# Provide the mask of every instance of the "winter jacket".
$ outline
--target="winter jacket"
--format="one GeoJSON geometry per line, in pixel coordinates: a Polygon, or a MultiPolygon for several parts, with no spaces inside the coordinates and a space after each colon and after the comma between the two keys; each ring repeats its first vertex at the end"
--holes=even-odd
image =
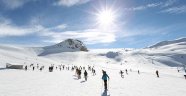
{"type": "Polygon", "coordinates": [[[106,80],[110,78],[109,77],[106,73],[104,75],[103,73],[102,80],[106,80]]]}
{"type": "Polygon", "coordinates": [[[87,76],[89,74],[86,72],[84,72],[84,76],[87,76]]]}

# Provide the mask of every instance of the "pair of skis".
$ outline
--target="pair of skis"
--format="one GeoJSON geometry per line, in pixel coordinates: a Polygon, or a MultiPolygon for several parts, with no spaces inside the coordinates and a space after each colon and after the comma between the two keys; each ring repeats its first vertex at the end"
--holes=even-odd
{"type": "Polygon", "coordinates": [[[107,88],[107,90],[103,89],[105,90],[103,91],[101,96],[110,96],[110,93],[107,88]]]}

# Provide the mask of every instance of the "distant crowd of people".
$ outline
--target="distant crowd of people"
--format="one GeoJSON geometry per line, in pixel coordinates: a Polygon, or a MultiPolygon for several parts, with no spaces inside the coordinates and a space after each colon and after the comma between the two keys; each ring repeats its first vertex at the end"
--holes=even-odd
{"type": "MultiPolygon", "coordinates": [[[[75,69],[75,76],[77,76],[77,79],[81,79],[82,72],[83,70],[84,80],[87,81],[88,77],[88,71],[92,73],[92,76],[95,76],[96,75],[96,71],[94,67],[95,66],[89,66],[88,64],[87,69],[87,71],[85,66],[73,66],[63,65],[59,65],[55,66],[54,64],[50,64],[52,65],[48,67],[48,71],[51,72],[53,72],[54,69],[58,70],[59,68],[60,72],[62,70],[69,70],[74,71],[75,69]]],[[[108,90],[108,81],[110,78],[108,74],[107,74],[105,70],[102,70],[102,79],[104,83],[104,89],[107,90],[108,90]]],[[[44,70],[45,66],[39,66],[39,65],[38,63],[35,67],[34,64],[30,64],[30,69],[34,70],[32,71],[37,70],[34,68],[36,68],[41,71],[44,70]]],[[[120,70],[119,73],[121,78],[124,78],[124,74],[125,72],[127,76],[128,74],[128,69],[124,69],[126,70],[120,70]]],[[[155,74],[157,78],[161,77],[159,75],[159,71],[157,70],[156,69],[155,74]]],[[[26,65],[24,69],[25,69],[26,72],[28,70],[28,66],[26,65]]],[[[137,73],[140,74],[140,72],[141,71],[137,70],[137,73]]],[[[130,72],[132,72],[132,69],[130,69],[130,72]]],[[[184,76],[186,80],[186,75],[184,75],[184,76]]]]}

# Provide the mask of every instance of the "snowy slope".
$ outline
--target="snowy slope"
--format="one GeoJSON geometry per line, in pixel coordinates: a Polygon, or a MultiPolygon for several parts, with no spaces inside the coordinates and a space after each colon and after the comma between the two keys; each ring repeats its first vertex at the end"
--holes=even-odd
{"type": "Polygon", "coordinates": [[[142,53],[148,56],[149,59],[152,59],[163,64],[174,67],[179,66],[186,65],[186,38],[181,38],[183,39],[178,39],[170,41],[165,41],[158,43],[154,45],[149,48],[145,49],[139,53],[142,53]]]}
{"type": "Polygon", "coordinates": [[[185,66],[186,58],[186,46],[184,40],[185,39],[173,41],[171,42],[176,42],[166,45],[162,45],[161,47],[140,49],[131,49],[127,48],[119,49],[92,49],[88,52],[84,51],[80,51],[82,46],[86,49],[87,49],[84,44],[80,41],[79,40],[67,39],[67,40],[64,41],[58,44],[51,46],[44,47],[40,48],[24,48],[13,46],[0,46],[0,53],[2,61],[1,65],[5,65],[6,63],[10,63],[14,62],[22,64],[27,63],[27,64],[32,63],[38,63],[47,64],[49,65],[54,63],[52,62],[58,63],[56,64],[65,63],[71,64],[78,63],[82,63],[82,62],[86,63],[90,63],[90,62],[96,60],[94,59],[95,57],[97,62],[95,63],[100,62],[99,60],[107,62],[111,62],[117,64],[125,63],[129,62],[146,63],[154,69],[154,65],[157,66],[181,67],[183,67],[184,64],[185,66]],[[70,40],[71,43],[69,45],[69,40],[70,40]],[[41,59],[42,60],[37,60],[37,59],[41,59]],[[72,43],[71,40],[73,41],[72,43]]]}
{"type": "Polygon", "coordinates": [[[136,49],[127,48],[117,49],[92,49],[87,52],[85,51],[79,51],[81,46],[76,49],[66,47],[62,47],[62,45],[69,46],[75,46],[74,44],[70,45],[63,42],[56,45],[40,48],[25,48],[13,46],[7,46],[1,45],[0,48],[0,88],[0,92],[1,96],[101,96],[109,96],[108,94],[115,96],[186,96],[186,84],[183,75],[184,74],[183,65],[185,65],[186,51],[186,47],[185,42],[178,42],[169,44],[154,48],[136,49]],[[96,70],[97,75],[93,77],[89,70],[88,80],[86,83],[83,78],[78,81],[74,71],[66,70],[60,71],[59,69],[55,70],[52,73],[48,72],[48,68],[51,64],[55,64],[55,67],[62,64],[70,67],[74,65],[81,66],[85,66],[87,70],[87,65],[93,66],[96,70]],[[37,69],[34,71],[32,71],[32,67],[28,67],[28,71],[20,70],[11,70],[3,69],[6,63],[13,63],[26,65],[35,64],[33,65],[45,66],[45,69],[41,72],[37,69]],[[103,89],[103,85],[101,79],[101,70],[106,70],[110,77],[109,86],[109,91],[104,93],[103,89]],[[124,70],[128,69],[129,75],[124,74],[124,78],[120,78],[119,71],[124,70]],[[156,78],[155,73],[156,70],[159,70],[160,74],[160,78],[156,78]],[[137,74],[137,70],[140,70],[140,75],[137,74]],[[179,74],[177,71],[177,66],[180,70],[179,74]],[[130,69],[133,71],[129,71],[130,69]]]}
{"type": "Polygon", "coordinates": [[[179,38],[179,39],[167,41],[163,41],[149,47],[150,48],[155,48],[168,45],[173,44],[180,43],[186,45],[186,38],[179,38]]]}
{"type": "Polygon", "coordinates": [[[88,73],[89,77],[87,82],[85,82],[82,74],[82,79],[78,80],[75,76],[75,72],[73,71],[61,70],[63,71],[55,70],[54,72],[50,73],[45,71],[41,72],[37,71],[33,71],[29,70],[30,71],[16,70],[1,70],[0,73],[1,78],[0,79],[0,85],[1,83],[0,90],[1,96],[185,96],[186,94],[186,89],[185,91],[186,85],[185,81],[181,76],[181,75],[176,72],[176,76],[172,76],[165,74],[160,74],[160,78],[156,78],[155,74],[151,73],[141,73],[139,76],[136,71],[130,72],[129,71],[129,75],[123,74],[126,76],[122,79],[118,73],[118,70],[114,70],[108,69],[106,70],[110,77],[109,84],[109,91],[104,93],[103,88],[103,83],[100,78],[101,78],[101,70],[99,67],[95,67],[97,72],[97,76],[92,76],[91,72],[89,70],[88,73]]]}
{"type": "Polygon", "coordinates": [[[122,49],[92,49],[88,52],[84,51],[80,51],[82,46],[86,48],[85,45],[80,41],[78,40],[68,39],[58,44],[52,46],[33,48],[24,48],[13,46],[0,46],[0,53],[2,61],[1,65],[5,65],[6,63],[10,63],[14,62],[22,64],[27,63],[35,63],[41,61],[36,59],[42,59],[42,64],[49,64],[47,65],[53,64],[52,62],[59,64],[64,62],[65,63],[69,63],[70,61],[70,64],[76,63],[80,63],[84,62],[87,63],[95,60],[96,57],[96,61],[100,62],[99,60],[107,62],[111,62],[119,64],[129,62],[146,63],[153,68],[155,64],[155,66],[162,66],[179,67],[183,67],[184,64],[185,66],[186,58],[186,46],[184,41],[183,40],[179,40],[173,41],[177,43],[173,43],[156,48],[135,49],[124,48],[122,49]],[[74,41],[70,43],[72,44],[69,44],[69,40],[73,40],[74,41]],[[78,48],[74,48],[75,45],[78,48]]]}
{"type": "Polygon", "coordinates": [[[1,45],[0,48],[0,59],[1,63],[0,64],[0,68],[5,67],[6,65],[6,63],[17,64],[21,64],[26,65],[35,64],[39,63],[37,64],[49,65],[53,63],[57,63],[57,64],[59,63],[53,60],[41,57],[38,57],[36,52],[31,48],[25,48],[14,46],[1,45]]]}

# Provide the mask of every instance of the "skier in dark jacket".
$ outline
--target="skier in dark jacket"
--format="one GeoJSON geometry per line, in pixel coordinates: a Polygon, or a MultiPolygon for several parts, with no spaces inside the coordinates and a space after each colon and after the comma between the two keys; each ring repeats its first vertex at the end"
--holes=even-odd
{"type": "Polygon", "coordinates": [[[81,70],[79,68],[77,71],[78,79],[81,79],[81,70]]]}
{"type": "Polygon", "coordinates": [[[156,74],[159,79],[159,72],[160,71],[156,70],[156,74]]]}
{"type": "Polygon", "coordinates": [[[36,67],[33,67],[33,72],[35,68],[36,67]]]}
{"type": "Polygon", "coordinates": [[[138,69],[138,74],[140,74],[140,71],[138,69]]]}
{"type": "Polygon", "coordinates": [[[96,72],[94,68],[93,73],[93,75],[96,75],[96,72]]]}
{"type": "Polygon", "coordinates": [[[121,78],[125,78],[124,77],[123,73],[125,73],[121,70],[120,69],[121,78]]]}
{"type": "Polygon", "coordinates": [[[87,80],[88,74],[86,70],[85,69],[84,76],[86,82],[87,80]]]}
{"type": "Polygon", "coordinates": [[[25,71],[27,71],[27,66],[25,66],[25,71]]]}
{"type": "Polygon", "coordinates": [[[102,70],[103,76],[102,74],[102,79],[104,82],[104,89],[107,90],[107,80],[109,80],[109,76],[107,75],[106,71],[102,70]]]}
{"type": "Polygon", "coordinates": [[[128,75],[128,70],[127,69],[125,70],[127,75],[128,75]]]}

